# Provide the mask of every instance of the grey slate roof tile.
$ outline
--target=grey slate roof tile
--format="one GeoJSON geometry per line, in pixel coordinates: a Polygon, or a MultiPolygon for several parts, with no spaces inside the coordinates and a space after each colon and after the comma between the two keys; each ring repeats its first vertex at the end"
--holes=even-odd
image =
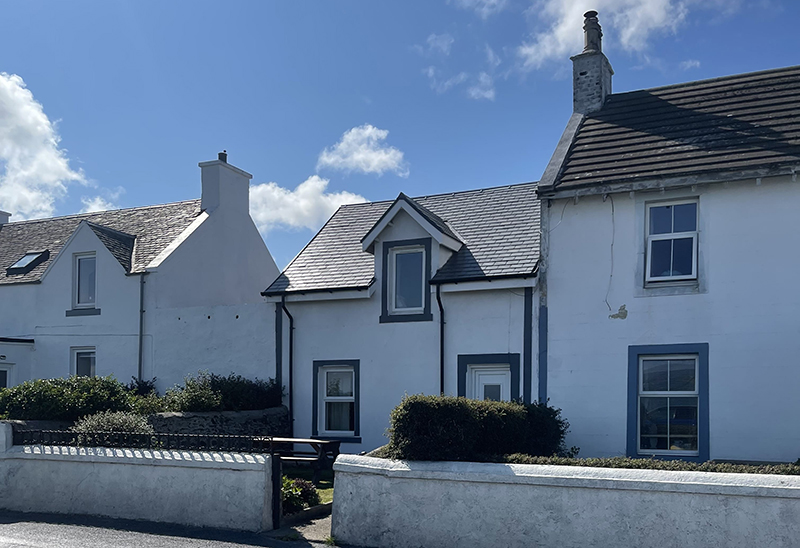
{"type": "Polygon", "coordinates": [[[85,221],[128,273],[140,272],[200,214],[200,199],[176,203],[108,211],[9,223],[0,226],[0,284],[28,283],[39,281],[43,273],[81,222],[85,221]],[[27,252],[50,250],[50,258],[25,274],[7,276],[6,270],[27,252]]]}
{"type": "Polygon", "coordinates": [[[589,186],[688,176],[717,172],[735,172],[800,165],[800,66],[796,66],[645,90],[610,95],[602,109],[586,117],[578,130],[555,184],[556,189],[575,189],[589,186]]]}
{"type": "MultiPolygon", "coordinates": [[[[412,198],[430,217],[431,222],[448,228],[456,239],[465,243],[438,271],[432,281],[437,282],[533,275],[539,259],[539,223],[540,207],[535,182],[515,185],[412,198]]],[[[264,293],[272,294],[366,288],[374,281],[374,256],[362,250],[361,240],[395,201],[383,201],[342,206],[264,293]]]]}

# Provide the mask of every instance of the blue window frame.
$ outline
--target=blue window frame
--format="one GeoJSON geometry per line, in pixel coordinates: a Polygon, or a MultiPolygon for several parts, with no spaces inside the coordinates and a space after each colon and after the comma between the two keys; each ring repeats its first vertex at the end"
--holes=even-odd
{"type": "Polygon", "coordinates": [[[427,238],[413,239],[384,242],[382,256],[381,305],[380,323],[428,321],[432,321],[430,288],[431,258],[431,239],[427,238]]]}

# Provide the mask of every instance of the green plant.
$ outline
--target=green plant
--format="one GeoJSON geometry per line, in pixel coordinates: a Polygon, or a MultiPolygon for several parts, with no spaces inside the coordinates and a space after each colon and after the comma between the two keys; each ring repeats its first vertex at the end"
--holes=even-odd
{"type": "Polygon", "coordinates": [[[143,397],[153,394],[158,395],[156,384],[157,378],[155,377],[150,380],[139,379],[135,377],[131,377],[131,381],[127,384],[127,389],[134,394],[143,397]]]}
{"type": "Polygon", "coordinates": [[[135,412],[141,415],[150,415],[167,411],[168,409],[166,398],[160,397],[155,393],[151,393],[144,396],[133,394],[131,396],[131,402],[134,412],[135,412]]]}
{"type": "Polygon", "coordinates": [[[183,387],[177,386],[168,390],[165,397],[168,408],[173,411],[194,412],[216,411],[221,410],[221,395],[212,389],[208,380],[208,373],[200,373],[197,378],[190,376],[185,377],[183,387]]]}
{"type": "Polygon", "coordinates": [[[331,535],[327,536],[323,541],[326,546],[337,546],[337,541],[335,537],[331,535]]]}
{"type": "Polygon", "coordinates": [[[284,476],[282,480],[281,493],[284,514],[290,514],[298,512],[305,508],[319,504],[320,500],[315,486],[310,482],[306,480],[289,478],[284,476]]]}
{"type": "Polygon", "coordinates": [[[568,422],[561,417],[560,411],[543,404],[524,405],[520,403],[470,400],[462,397],[414,395],[404,397],[400,404],[391,412],[389,433],[390,441],[384,453],[391,458],[414,460],[469,460],[478,461],[495,460],[497,456],[517,452],[538,455],[551,455],[565,452],[564,439],[569,426],[568,422]]]}
{"type": "Polygon", "coordinates": [[[205,371],[201,371],[195,376],[187,376],[184,380],[184,385],[174,387],[166,392],[167,408],[177,411],[235,411],[263,409],[280,406],[282,399],[282,388],[272,379],[266,381],[257,379],[253,380],[232,373],[226,377],[205,371]]]}
{"type": "Polygon", "coordinates": [[[68,378],[40,379],[24,382],[9,389],[0,390],[0,415],[8,419],[31,420],[51,420],[74,421],[81,417],[103,411],[130,411],[132,407],[128,391],[122,383],[112,377],[93,377],[73,376],[68,378]]]}
{"type": "Polygon", "coordinates": [[[145,417],[134,413],[127,412],[104,411],[91,415],[85,416],[78,420],[74,426],[69,429],[72,431],[81,433],[92,432],[109,432],[118,433],[120,432],[142,434],[155,434],[153,427],[147,421],[145,417]]]}

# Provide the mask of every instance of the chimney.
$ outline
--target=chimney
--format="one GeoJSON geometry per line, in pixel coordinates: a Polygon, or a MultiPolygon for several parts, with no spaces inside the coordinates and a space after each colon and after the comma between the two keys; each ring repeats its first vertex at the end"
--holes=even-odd
{"type": "Polygon", "coordinates": [[[252,175],[228,163],[226,150],[218,153],[218,160],[198,163],[201,170],[202,195],[201,208],[209,213],[219,208],[236,214],[249,215],[249,186],[252,175]]]}
{"type": "Polygon", "coordinates": [[[11,216],[11,213],[4,211],[0,210],[0,226],[8,223],[11,216]]]}
{"type": "Polygon", "coordinates": [[[607,96],[612,93],[612,77],[614,73],[609,61],[602,51],[602,31],[599,24],[596,11],[589,11],[584,14],[584,39],[585,47],[581,53],[572,57],[573,65],[573,108],[575,113],[588,114],[598,111],[602,107],[607,96]]]}

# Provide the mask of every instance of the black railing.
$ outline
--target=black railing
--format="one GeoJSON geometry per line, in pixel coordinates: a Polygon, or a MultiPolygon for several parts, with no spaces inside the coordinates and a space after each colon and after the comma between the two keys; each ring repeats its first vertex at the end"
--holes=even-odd
{"type": "Polygon", "coordinates": [[[273,442],[272,436],[216,435],[176,434],[159,433],[149,434],[118,432],[80,432],[53,430],[15,430],[13,436],[13,445],[46,445],[55,446],[129,448],[138,449],[212,451],[279,454],[284,452],[291,453],[291,445],[273,442]]]}

